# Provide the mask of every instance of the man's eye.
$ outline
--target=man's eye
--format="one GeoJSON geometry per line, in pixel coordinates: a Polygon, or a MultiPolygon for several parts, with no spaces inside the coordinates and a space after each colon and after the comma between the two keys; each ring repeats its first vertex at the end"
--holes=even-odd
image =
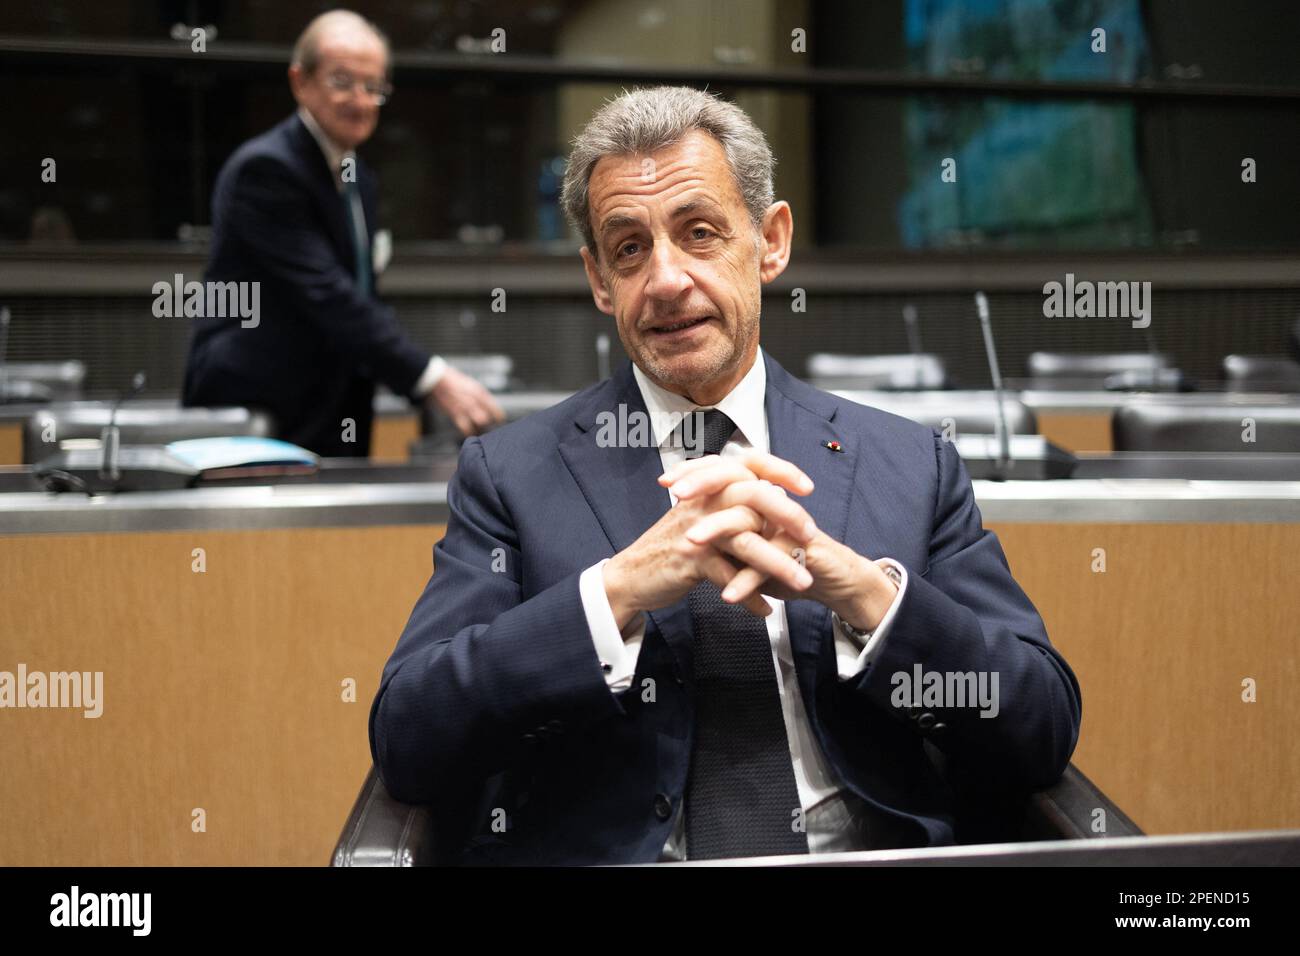
{"type": "Polygon", "coordinates": [[[627,242],[619,247],[617,253],[618,257],[626,257],[630,255],[634,255],[640,248],[640,244],[636,242],[627,242]]]}
{"type": "Polygon", "coordinates": [[[691,238],[698,240],[703,240],[711,238],[715,235],[712,230],[702,226],[700,227],[696,227],[691,230],[691,238]]]}

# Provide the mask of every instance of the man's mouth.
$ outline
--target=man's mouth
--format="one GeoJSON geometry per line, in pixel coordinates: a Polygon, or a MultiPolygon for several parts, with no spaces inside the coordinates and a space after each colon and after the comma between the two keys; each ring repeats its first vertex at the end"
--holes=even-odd
{"type": "Polygon", "coordinates": [[[650,331],[657,334],[668,335],[680,333],[701,325],[709,321],[709,316],[692,318],[663,323],[651,327],[650,331]]]}

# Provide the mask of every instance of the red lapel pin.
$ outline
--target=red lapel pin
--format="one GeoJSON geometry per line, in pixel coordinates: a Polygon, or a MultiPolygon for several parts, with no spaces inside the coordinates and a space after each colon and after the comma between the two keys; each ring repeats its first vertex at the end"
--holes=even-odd
{"type": "Polygon", "coordinates": [[[836,441],[827,441],[823,443],[824,447],[836,452],[843,453],[844,449],[840,442],[836,441]]]}

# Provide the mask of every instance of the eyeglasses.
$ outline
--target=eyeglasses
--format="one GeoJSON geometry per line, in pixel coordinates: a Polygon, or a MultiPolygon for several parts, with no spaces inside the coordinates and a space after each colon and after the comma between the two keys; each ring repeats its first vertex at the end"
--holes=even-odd
{"type": "Polygon", "coordinates": [[[349,94],[359,85],[363,88],[364,94],[373,100],[379,106],[384,105],[393,93],[393,88],[390,83],[379,81],[364,81],[358,80],[345,71],[336,71],[325,76],[323,81],[328,88],[336,92],[349,94]]]}

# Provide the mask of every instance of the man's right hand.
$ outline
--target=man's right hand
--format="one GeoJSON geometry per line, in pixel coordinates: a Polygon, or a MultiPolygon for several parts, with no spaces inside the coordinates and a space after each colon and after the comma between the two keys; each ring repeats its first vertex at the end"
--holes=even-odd
{"type": "MultiPolygon", "coordinates": [[[[753,453],[745,459],[759,479],[732,482],[715,495],[680,501],[632,544],[609,560],[603,567],[604,584],[617,625],[621,631],[638,612],[663,608],[681,599],[706,577],[722,589],[741,571],[730,556],[710,544],[696,545],[685,534],[702,517],[731,507],[751,508],[762,522],[774,523],[800,542],[808,543],[817,531],[810,527],[806,512],[771,481],[776,481],[806,495],[798,480],[807,481],[794,466],[775,457],[753,453]]],[[[760,559],[765,573],[798,592],[812,585],[811,576],[792,556],[770,544],[760,559]]],[[[742,603],[757,616],[766,616],[772,609],[757,591],[742,603]]],[[[694,466],[700,470],[728,466],[727,459],[710,455],[694,466]]]]}
{"type": "Polygon", "coordinates": [[[465,436],[477,434],[505,420],[504,412],[488,390],[474,379],[452,367],[447,367],[441,379],[428,395],[428,400],[442,408],[451,419],[456,428],[465,436]]]}

